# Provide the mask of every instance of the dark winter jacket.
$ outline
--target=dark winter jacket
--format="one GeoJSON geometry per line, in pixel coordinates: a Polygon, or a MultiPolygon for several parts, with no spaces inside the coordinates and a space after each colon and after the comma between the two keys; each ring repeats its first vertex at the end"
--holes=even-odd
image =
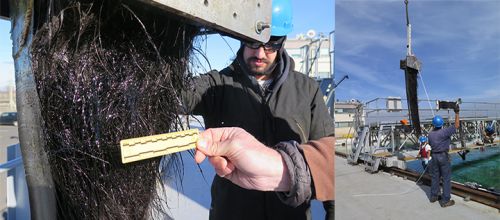
{"type": "MultiPolygon", "coordinates": [[[[262,90],[253,76],[249,75],[245,68],[240,49],[236,60],[228,67],[219,72],[212,71],[195,79],[194,87],[183,93],[183,103],[188,113],[203,116],[206,128],[225,127],[239,127],[244,129],[255,137],[265,145],[276,148],[283,156],[289,170],[301,165],[297,158],[305,160],[311,176],[301,175],[295,177],[298,185],[310,184],[312,175],[312,197],[322,201],[333,200],[334,194],[333,160],[334,156],[334,129],[333,122],[324,103],[323,96],[316,82],[312,79],[294,70],[293,60],[283,50],[274,71],[275,76],[273,84],[266,91],[262,90]],[[296,153],[289,151],[296,148],[296,153]]],[[[284,193],[264,192],[244,189],[223,178],[216,176],[212,185],[212,203],[210,213],[210,219],[307,219],[310,214],[309,210],[310,204],[308,197],[304,203],[302,196],[308,196],[303,188],[289,194],[284,193]]]]}

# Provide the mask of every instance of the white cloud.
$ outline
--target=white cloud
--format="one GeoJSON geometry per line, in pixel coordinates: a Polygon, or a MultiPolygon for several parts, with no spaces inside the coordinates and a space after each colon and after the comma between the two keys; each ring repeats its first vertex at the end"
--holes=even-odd
{"type": "Polygon", "coordinates": [[[341,2],[336,4],[337,16],[336,32],[337,36],[336,47],[342,49],[341,53],[348,55],[362,56],[366,51],[375,46],[386,51],[404,51],[406,35],[402,26],[398,33],[398,30],[383,28],[384,26],[395,22],[393,17],[382,8],[388,4],[367,4],[367,2],[341,2]]]}
{"type": "Polygon", "coordinates": [[[0,88],[3,88],[15,82],[14,64],[13,63],[12,61],[3,61],[5,62],[0,62],[0,88]]]}
{"type": "MultiPolygon", "coordinates": [[[[362,84],[358,88],[354,89],[364,95],[372,93],[376,96],[377,92],[375,91],[379,91],[383,88],[383,92],[394,95],[400,95],[405,93],[404,80],[400,80],[396,81],[391,79],[390,75],[395,75],[382,72],[377,72],[363,65],[363,63],[357,63],[341,58],[340,58],[335,61],[337,66],[342,66],[342,73],[336,73],[339,74],[348,74],[352,79],[357,80],[362,84]]],[[[400,72],[394,73],[403,75],[401,70],[395,70],[400,72]]],[[[351,94],[355,94],[352,91],[351,94]]]]}
{"type": "Polygon", "coordinates": [[[415,10],[414,21],[414,31],[416,38],[417,45],[424,47],[427,45],[443,45],[448,47],[447,50],[442,50],[441,54],[453,55],[451,53],[462,54],[462,59],[467,60],[476,60],[481,59],[486,55],[493,55],[494,60],[499,58],[498,52],[500,45],[499,39],[500,37],[500,27],[495,25],[500,19],[500,2],[494,1],[478,3],[470,2],[458,2],[451,4],[441,1],[434,2],[420,2],[415,10]],[[491,53],[496,51],[496,56],[491,53]]]}
{"type": "Polygon", "coordinates": [[[485,90],[475,93],[463,96],[462,99],[463,100],[473,102],[485,101],[488,102],[500,103],[500,92],[496,89],[485,89],[485,90]]]}

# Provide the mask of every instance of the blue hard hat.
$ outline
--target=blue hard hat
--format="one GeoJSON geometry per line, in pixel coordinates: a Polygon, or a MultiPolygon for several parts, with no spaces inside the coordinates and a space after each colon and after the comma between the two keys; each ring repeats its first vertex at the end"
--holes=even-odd
{"type": "Polygon", "coordinates": [[[290,0],[273,0],[272,3],[272,11],[271,32],[271,36],[285,36],[291,32],[293,27],[292,20],[292,6],[290,0]]]}
{"type": "Polygon", "coordinates": [[[437,115],[433,118],[432,122],[433,126],[437,128],[441,128],[443,126],[444,122],[443,118],[441,116],[437,115]]]}
{"type": "Polygon", "coordinates": [[[423,143],[428,141],[428,138],[425,136],[421,136],[419,139],[420,143],[423,143]]]}

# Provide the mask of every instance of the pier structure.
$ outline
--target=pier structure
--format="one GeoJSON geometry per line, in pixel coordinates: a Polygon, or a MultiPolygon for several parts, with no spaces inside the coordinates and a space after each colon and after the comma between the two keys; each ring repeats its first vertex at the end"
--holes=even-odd
{"type": "MultiPolygon", "coordinates": [[[[387,98],[376,98],[365,103],[358,108],[353,118],[352,138],[337,141],[337,151],[347,154],[347,160],[352,164],[357,164],[361,162],[365,165],[365,170],[369,172],[377,172],[381,166],[386,167],[396,167],[402,169],[406,169],[406,161],[416,160],[419,148],[418,137],[415,133],[415,129],[410,121],[408,110],[403,108],[406,104],[406,100],[398,97],[391,97],[387,98]]],[[[450,152],[457,152],[465,150],[483,149],[487,147],[498,146],[500,130],[500,103],[486,102],[462,102],[461,106],[460,117],[461,128],[452,137],[452,143],[450,147],[450,152]],[[484,131],[486,126],[492,126],[496,135],[492,143],[484,143],[485,135],[484,131]]],[[[454,121],[454,111],[448,109],[444,110],[436,108],[438,100],[419,100],[420,127],[423,135],[427,135],[432,128],[432,118],[436,115],[442,116],[445,121],[445,126],[451,126],[454,121]]]]}

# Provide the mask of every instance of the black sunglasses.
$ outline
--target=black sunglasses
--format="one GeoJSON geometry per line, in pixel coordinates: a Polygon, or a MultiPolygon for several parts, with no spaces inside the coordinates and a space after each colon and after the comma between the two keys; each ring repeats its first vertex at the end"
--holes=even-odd
{"type": "Polygon", "coordinates": [[[257,42],[245,42],[244,45],[249,48],[254,49],[258,49],[261,47],[263,47],[265,52],[270,53],[272,53],[277,51],[282,48],[283,43],[269,42],[264,44],[257,42]]]}

